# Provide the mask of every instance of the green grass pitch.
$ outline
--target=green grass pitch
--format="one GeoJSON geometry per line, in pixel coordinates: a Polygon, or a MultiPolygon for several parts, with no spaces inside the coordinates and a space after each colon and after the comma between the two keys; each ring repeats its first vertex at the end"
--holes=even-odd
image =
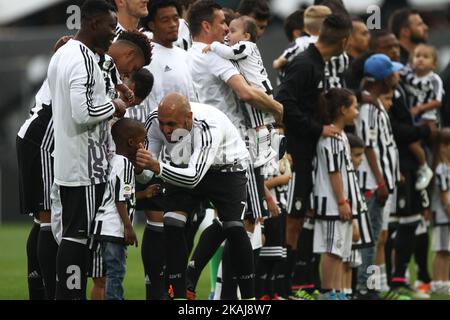
{"type": "MultiPolygon", "coordinates": [[[[0,300],[28,300],[26,253],[26,242],[31,226],[31,224],[6,224],[0,225],[0,242],[3,246],[0,252],[0,288],[0,300]]],[[[141,300],[145,299],[144,273],[140,253],[140,247],[128,247],[127,271],[124,283],[125,298],[133,300],[141,300]]],[[[202,274],[197,289],[197,299],[207,299],[210,290],[209,277],[209,268],[207,267],[202,274]]],[[[143,226],[139,224],[136,228],[139,240],[142,239],[143,226]]],[[[415,277],[415,267],[411,263],[410,268],[411,280],[414,281],[415,277]]],[[[433,296],[432,299],[450,299],[448,296],[433,296]]],[[[88,297],[93,282],[89,279],[87,293],[88,297]]],[[[431,265],[431,258],[429,262],[431,265]]]]}

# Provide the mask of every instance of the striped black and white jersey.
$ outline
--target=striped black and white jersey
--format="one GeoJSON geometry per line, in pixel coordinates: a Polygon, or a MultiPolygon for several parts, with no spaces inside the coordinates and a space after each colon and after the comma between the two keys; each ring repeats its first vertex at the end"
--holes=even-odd
{"type": "Polygon", "coordinates": [[[195,90],[198,96],[198,101],[215,107],[227,115],[233,124],[238,128],[245,126],[243,113],[241,109],[239,100],[231,88],[227,83],[233,76],[241,74],[232,62],[219,56],[213,52],[209,52],[205,54],[201,51],[208,45],[200,42],[194,42],[188,52],[189,56],[189,67],[194,84],[195,90]]]}
{"type": "Polygon", "coordinates": [[[115,42],[122,32],[126,31],[126,30],[118,21],[115,31],[116,37],[114,38],[114,42],[115,42]]]}
{"type": "MultiPolygon", "coordinates": [[[[357,134],[364,142],[366,148],[373,148],[377,159],[377,163],[382,173],[387,187],[391,193],[400,179],[399,156],[398,149],[393,134],[389,116],[380,101],[378,101],[379,107],[367,103],[360,106],[356,127],[357,134]]],[[[360,186],[363,191],[375,190],[378,186],[374,175],[370,167],[365,154],[359,170],[359,178],[360,186]]]]}
{"type": "Polygon", "coordinates": [[[187,65],[188,63],[188,53],[185,51],[175,46],[171,48],[165,47],[155,42],[152,42],[152,62],[146,68],[154,75],[154,82],[152,90],[147,98],[145,99],[144,104],[149,114],[156,109],[161,101],[167,93],[177,92],[183,95],[190,101],[197,102],[197,96],[195,92],[194,85],[190,71],[187,65]]]}
{"type": "Polygon", "coordinates": [[[105,83],[102,72],[98,63],[98,56],[81,42],[71,39],[53,55],[48,70],[48,82],[51,94],[55,141],[54,156],[55,183],[68,187],[92,185],[106,182],[108,169],[107,153],[108,129],[108,119],[116,112],[111,100],[106,94],[105,83]]]}
{"type": "MultiPolygon", "coordinates": [[[[279,208],[285,213],[287,209],[287,196],[289,185],[287,184],[285,185],[280,185],[270,189],[271,194],[273,198],[276,202],[279,208]]],[[[279,163],[276,159],[273,159],[264,165],[262,170],[264,175],[264,180],[272,179],[281,175],[279,163]]]]}
{"type": "Polygon", "coordinates": [[[300,37],[299,37],[294,41],[293,45],[288,48],[283,52],[282,56],[289,62],[291,62],[295,57],[296,56],[307,49],[311,43],[316,43],[318,39],[318,36],[313,36],[305,35],[300,37]]]}
{"type": "MultiPolygon", "coordinates": [[[[261,55],[256,43],[248,41],[241,41],[232,46],[228,46],[216,41],[211,44],[211,50],[221,57],[232,61],[236,63],[238,69],[250,85],[260,89],[267,93],[268,95],[272,95],[273,89],[262,60],[261,55]]],[[[243,103],[245,112],[244,111],[247,128],[256,128],[261,126],[270,124],[275,122],[273,115],[267,112],[264,112],[253,107],[247,103],[243,103]]]]}
{"type": "MultiPolygon", "coordinates": [[[[249,154],[243,141],[237,129],[223,112],[212,106],[198,103],[191,103],[191,110],[193,114],[192,131],[182,130],[172,132],[172,139],[179,142],[173,143],[168,141],[160,130],[159,125],[157,110],[151,113],[146,122],[147,136],[146,147],[154,155],[160,155],[160,172],[157,176],[167,182],[182,187],[195,188],[209,169],[225,172],[236,171],[246,171],[249,158],[249,154]]],[[[145,170],[138,181],[142,183],[149,179],[154,175],[145,170]]]]}
{"type": "Polygon", "coordinates": [[[450,198],[450,166],[445,163],[439,163],[435,170],[435,176],[432,197],[431,207],[433,214],[433,221],[434,225],[443,225],[450,224],[450,218],[445,210],[440,197],[441,193],[443,192],[447,193],[450,198]]]}
{"type": "Polygon", "coordinates": [[[129,217],[131,222],[133,222],[136,201],[135,196],[135,179],[134,168],[131,162],[125,157],[121,155],[115,154],[110,161],[111,168],[101,206],[100,206],[95,218],[94,232],[93,233],[95,238],[107,240],[120,241],[124,239],[124,225],[118,212],[116,203],[121,202],[126,203],[129,217]]]}
{"type": "Polygon", "coordinates": [[[334,88],[341,88],[346,87],[345,76],[350,65],[350,61],[348,56],[345,52],[338,56],[333,56],[330,60],[326,62],[325,67],[325,71],[326,87],[327,89],[334,88]]]}
{"type": "MultiPolygon", "coordinates": [[[[442,102],[444,92],[443,83],[439,75],[431,71],[427,75],[420,77],[413,71],[409,65],[401,71],[402,83],[408,94],[410,108],[419,105],[431,102],[431,101],[435,100],[442,102]]],[[[413,119],[414,123],[420,123],[421,120],[432,120],[439,121],[439,113],[437,109],[430,110],[418,116],[413,119]]]]}
{"type": "Polygon", "coordinates": [[[331,185],[330,174],[340,172],[342,178],[344,195],[349,202],[353,216],[357,216],[361,209],[361,194],[358,190],[357,178],[351,159],[351,153],[350,148],[346,134],[342,131],[341,139],[320,137],[317,147],[317,157],[315,179],[313,190],[314,199],[313,206],[316,212],[317,219],[339,219],[339,211],[338,200],[331,185]]]}
{"type": "Polygon", "coordinates": [[[107,95],[110,99],[114,99],[118,97],[118,94],[115,87],[118,85],[122,84],[119,73],[112,57],[106,54],[98,57],[98,63],[101,69],[105,83],[106,91],[107,95]]]}
{"type": "Polygon", "coordinates": [[[186,51],[191,47],[193,42],[189,27],[189,26],[186,20],[180,18],[179,21],[178,37],[177,41],[174,42],[174,45],[186,51]]]}
{"type": "Polygon", "coordinates": [[[51,108],[51,95],[47,79],[45,79],[41,87],[35,97],[35,106],[31,109],[29,118],[24,123],[19,130],[18,135],[19,137],[32,143],[38,146],[43,150],[52,153],[54,148],[52,111],[51,108]]]}

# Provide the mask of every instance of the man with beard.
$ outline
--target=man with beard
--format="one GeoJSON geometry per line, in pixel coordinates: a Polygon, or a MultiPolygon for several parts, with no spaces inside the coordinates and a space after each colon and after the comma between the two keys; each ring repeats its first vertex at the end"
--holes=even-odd
{"type": "Polygon", "coordinates": [[[129,31],[138,30],[139,20],[144,17],[148,15],[147,4],[150,1],[146,0],[114,0],[117,10],[117,17],[118,21],[115,32],[116,32],[116,38],[124,31],[129,31]]]}
{"type": "Polygon", "coordinates": [[[412,53],[418,44],[427,42],[428,36],[428,27],[422,19],[419,13],[415,10],[407,8],[394,11],[389,20],[389,30],[399,39],[400,45],[400,62],[405,65],[409,62],[409,57],[412,53]]]}
{"type": "Polygon", "coordinates": [[[90,223],[101,202],[107,179],[108,163],[106,154],[107,132],[107,120],[113,115],[121,117],[125,114],[126,104],[120,99],[111,100],[107,97],[101,68],[96,63],[95,50],[106,52],[114,39],[117,17],[113,7],[104,0],[92,0],[84,3],[81,12],[81,28],[74,38],[70,40],[52,56],[48,70],[48,80],[51,96],[55,143],[54,149],[55,171],[54,182],[59,188],[62,211],[62,239],[58,250],[56,266],[57,274],[56,299],[85,299],[88,248],[86,244],[90,233],[90,223]]]}

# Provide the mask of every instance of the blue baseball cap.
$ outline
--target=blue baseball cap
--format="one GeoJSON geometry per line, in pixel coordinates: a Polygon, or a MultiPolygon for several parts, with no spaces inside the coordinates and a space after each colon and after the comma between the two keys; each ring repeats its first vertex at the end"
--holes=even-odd
{"type": "Polygon", "coordinates": [[[383,80],[391,75],[395,72],[397,72],[402,69],[404,65],[400,63],[392,61],[387,55],[383,54],[374,54],[368,58],[365,62],[364,67],[364,74],[373,78],[378,81],[383,80]]]}

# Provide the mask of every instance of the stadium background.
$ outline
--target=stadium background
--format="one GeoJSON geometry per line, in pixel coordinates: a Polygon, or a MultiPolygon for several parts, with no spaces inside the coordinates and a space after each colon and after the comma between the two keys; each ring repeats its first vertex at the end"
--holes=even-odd
{"type": "MultiPolygon", "coordinates": [[[[74,34],[77,30],[69,30],[66,23],[70,15],[66,9],[71,5],[81,5],[83,0],[70,1],[58,0],[22,0],[18,1],[0,0],[0,242],[4,246],[0,250],[0,289],[0,299],[27,299],[25,246],[31,221],[29,217],[19,216],[19,206],[15,138],[18,131],[34,102],[34,96],[46,75],[48,63],[52,53],[53,44],[61,35],[74,34]]],[[[448,65],[450,61],[450,0],[343,0],[350,13],[366,19],[369,15],[366,10],[371,5],[378,5],[381,10],[381,27],[386,29],[388,16],[395,9],[408,6],[417,9],[429,27],[429,43],[437,47],[439,52],[439,64],[438,71],[443,77],[445,87],[450,80],[448,65]]],[[[313,3],[313,0],[269,0],[273,15],[265,35],[258,44],[272,83],[276,88],[276,74],[271,67],[272,62],[288,44],[283,31],[283,18],[301,6],[305,7],[313,3]]],[[[143,281],[143,273],[139,248],[130,248],[129,253],[127,276],[125,284],[126,297],[130,299],[142,299],[145,295],[143,281]]],[[[209,289],[208,270],[204,271],[200,282],[198,296],[206,299],[209,289]]],[[[221,5],[235,9],[240,0],[217,0],[221,5]]],[[[142,227],[138,225],[139,239],[141,239],[142,227]]],[[[138,224],[143,221],[143,215],[139,215],[138,224]]],[[[450,106],[444,105],[445,109],[450,110],[450,106]]],[[[411,272],[414,279],[414,267],[411,272]]]]}

